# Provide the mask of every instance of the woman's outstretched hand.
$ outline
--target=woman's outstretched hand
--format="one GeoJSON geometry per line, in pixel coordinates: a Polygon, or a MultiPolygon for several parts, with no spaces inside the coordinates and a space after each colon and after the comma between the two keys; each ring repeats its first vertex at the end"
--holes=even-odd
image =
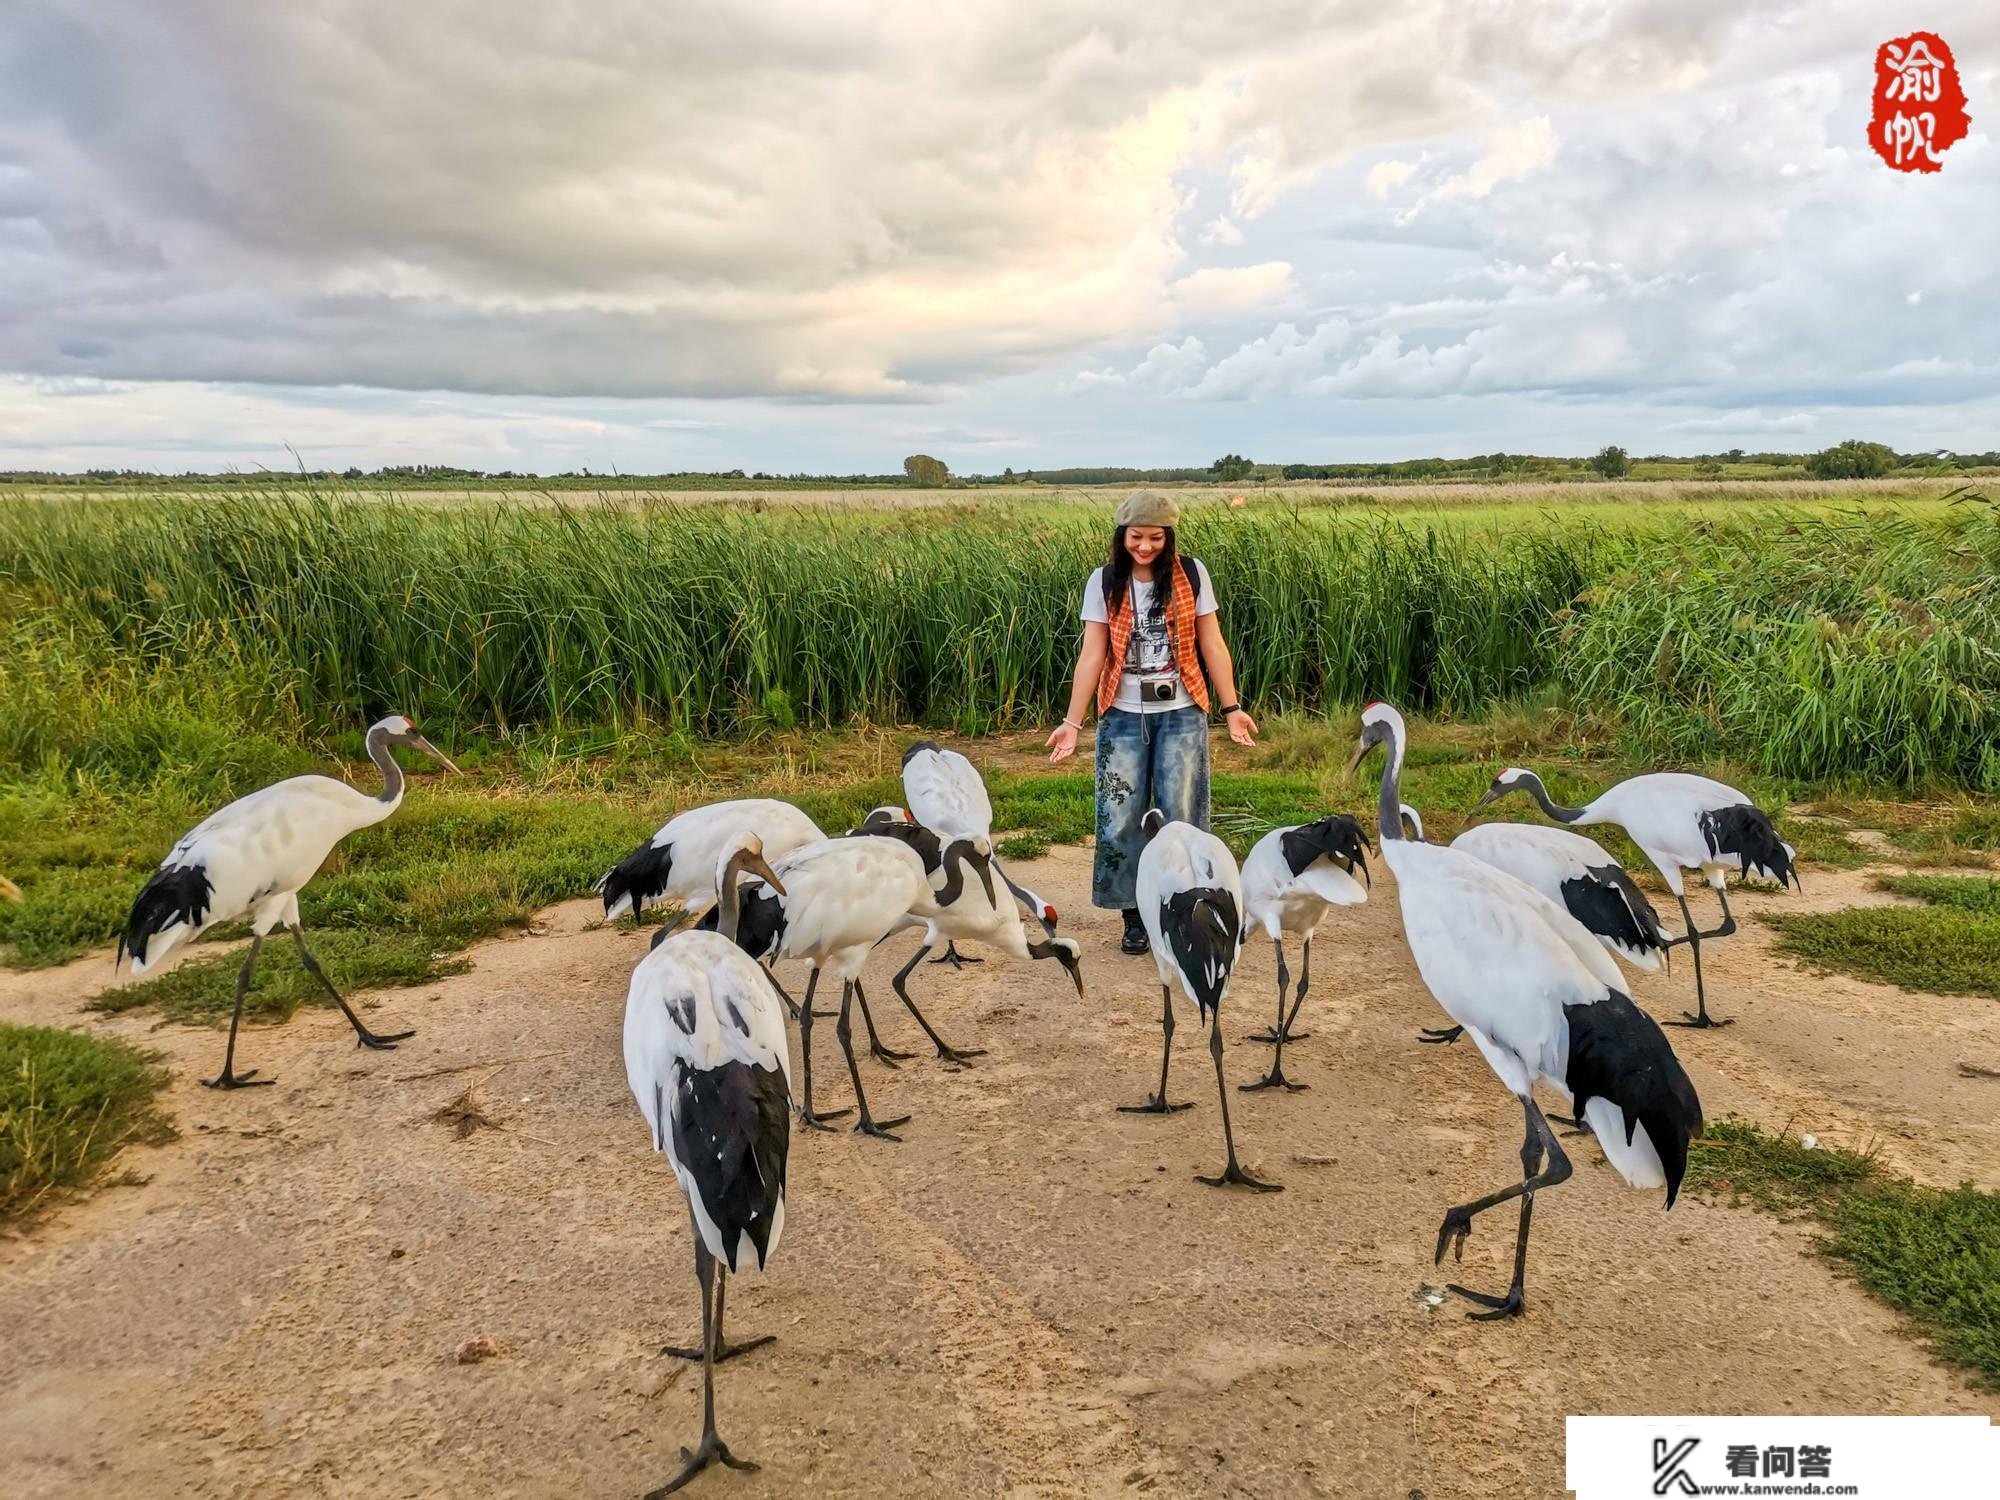
{"type": "Polygon", "coordinates": [[[1258,726],[1247,712],[1240,708],[1227,716],[1226,722],[1230,736],[1236,743],[1247,746],[1254,745],[1258,726]]]}
{"type": "Polygon", "coordinates": [[[1053,762],[1060,762],[1073,754],[1076,747],[1079,731],[1076,726],[1066,722],[1059,725],[1048,737],[1045,743],[1051,749],[1049,759],[1053,762]]]}

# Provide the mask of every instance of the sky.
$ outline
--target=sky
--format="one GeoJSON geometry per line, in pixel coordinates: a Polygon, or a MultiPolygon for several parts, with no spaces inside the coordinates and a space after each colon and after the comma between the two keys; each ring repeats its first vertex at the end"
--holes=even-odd
{"type": "Polygon", "coordinates": [[[1195,465],[1228,451],[1279,463],[1525,452],[1807,450],[1858,435],[1906,450],[2000,448],[2000,155],[1994,144],[2000,5],[1514,0],[1299,1],[983,0],[832,4],[822,0],[318,0],[12,0],[0,38],[0,468],[214,470],[439,463],[493,470],[888,472],[923,451],[966,473],[1090,464],[1195,465]],[[1955,52],[1973,126],[1934,175],[1891,171],[1866,144],[1877,46],[1922,25],[1955,52]]]}

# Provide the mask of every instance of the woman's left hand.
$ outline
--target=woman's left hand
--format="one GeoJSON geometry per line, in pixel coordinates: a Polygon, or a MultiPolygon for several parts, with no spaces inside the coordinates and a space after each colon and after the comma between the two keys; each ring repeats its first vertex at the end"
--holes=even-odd
{"type": "Polygon", "coordinates": [[[1239,708],[1227,716],[1226,722],[1231,739],[1239,744],[1247,746],[1254,745],[1258,726],[1247,712],[1239,708]]]}

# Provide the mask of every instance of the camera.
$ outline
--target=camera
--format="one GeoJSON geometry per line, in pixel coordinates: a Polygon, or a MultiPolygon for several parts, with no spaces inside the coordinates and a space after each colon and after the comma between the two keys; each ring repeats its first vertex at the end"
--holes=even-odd
{"type": "Polygon", "coordinates": [[[1157,703],[1171,702],[1176,696],[1177,684],[1173,679],[1147,679],[1140,682],[1141,701],[1157,703]]]}

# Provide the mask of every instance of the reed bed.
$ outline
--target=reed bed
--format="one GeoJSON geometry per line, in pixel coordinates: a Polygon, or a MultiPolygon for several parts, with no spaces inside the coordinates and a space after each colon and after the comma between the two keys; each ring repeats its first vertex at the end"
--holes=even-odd
{"type": "MultiPolygon", "coordinates": [[[[700,737],[864,721],[935,724],[971,731],[1052,722],[1067,694],[1082,581],[1104,553],[1108,527],[1097,512],[990,501],[930,512],[634,503],[443,506],[320,494],[0,502],[0,625],[15,630],[19,661],[0,664],[0,754],[18,769],[71,753],[43,720],[59,705],[82,699],[199,697],[211,719],[234,711],[324,733],[394,707],[453,732],[669,730],[700,737]]],[[[1821,506],[1628,509],[1614,525],[1590,513],[1522,506],[1435,514],[1354,505],[1193,509],[1181,539],[1215,574],[1246,694],[1257,706],[1313,713],[1385,695],[1424,712],[1469,715],[1537,695],[1611,717],[1648,746],[1688,758],[1729,757],[1777,774],[2000,788],[1993,729],[2000,692],[1999,532],[1988,507],[1821,506]]]]}

